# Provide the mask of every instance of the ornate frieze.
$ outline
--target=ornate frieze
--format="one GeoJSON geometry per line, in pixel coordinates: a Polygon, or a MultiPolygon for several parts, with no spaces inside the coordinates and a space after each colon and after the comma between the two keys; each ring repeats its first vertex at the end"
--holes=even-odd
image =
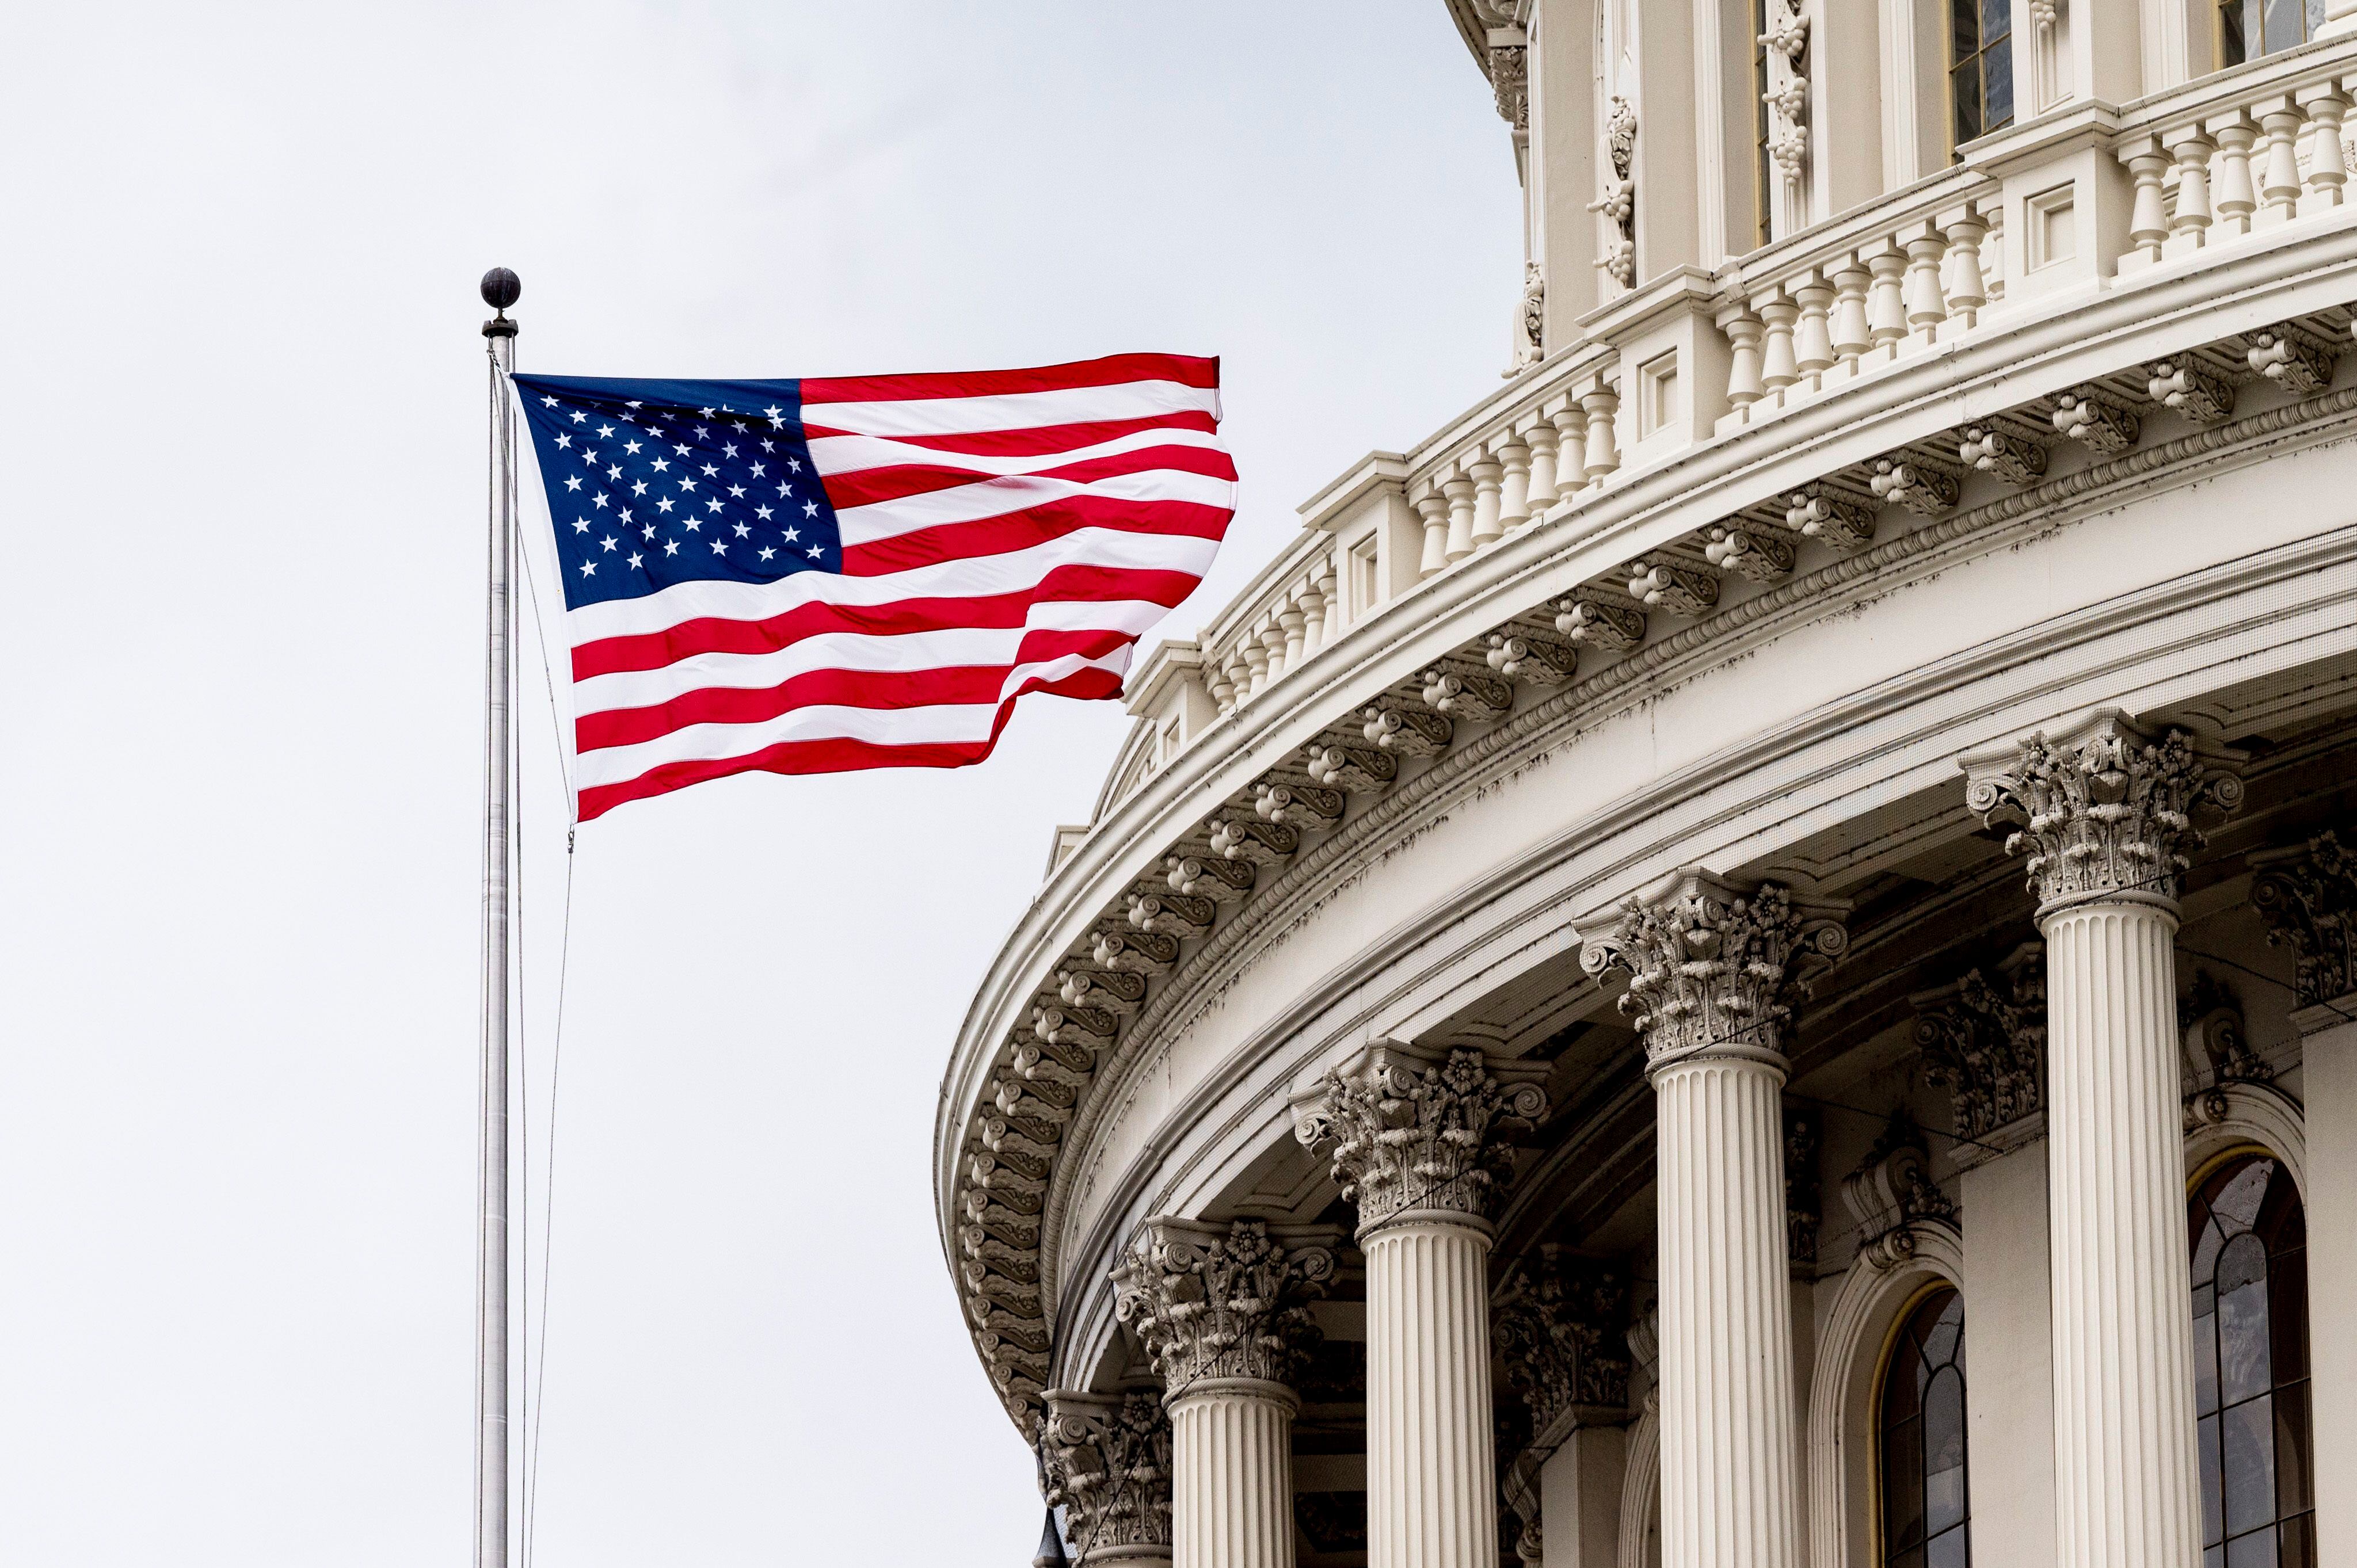
{"type": "Polygon", "coordinates": [[[1627,651],[1640,645],[1647,634],[1644,613],[1633,607],[1586,596],[1572,596],[1555,602],[1555,628],[1576,644],[1583,644],[1612,651],[1627,651]]]}
{"type": "Polygon", "coordinates": [[[1488,636],[1486,660],[1491,668],[1507,679],[1541,686],[1559,684],[1569,678],[1577,667],[1577,648],[1544,641],[1507,631],[1488,636]]]}
{"type": "Polygon", "coordinates": [[[1172,1428],[1160,1394],[1141,1391],[1109,1395],[1055,1390],[1044,1393],[1045,1415],[1037,1436],[1043,1487],[1049,1507],[1063,1509],[1066,1537],[1083,1565],[1093,1555],[1121,1555],[1115,1549],[1168,1547],[1172,1541],[1172,1428]]]}
{"type": "Polygon", "coordinates": [[[1992,424],[1974,424],[1963,428],[1959,441],[1959,460],[1970,468],[1991,474],[2012,486],[2028,486],[2044,476],[2048,465],[2045,447],[2013,432],[1992,424]]]}
{"type": "Polygon", "coordinates": [[[1967,757],[1967,807],[1987,824],[2000,819],[2021,824],[2006,841],[2008,854],[2027,851],[2029,880],[2044,910],[2072,902],[2132,896],[2174,902],[2191,850],[2205,842],[2192,825],[2190,813],[2202,805],[2228,812],[2240,804],[2244,789],[2223,752],[2198,745],[2189,733],[2173,729],[2156,740],[2115,710],[2102,710],[2050,742],[2041,732],[2021,743],[1967,757]]]}
{"type": "Polygon", "coordinates": [[[1346,808],[1346,798],[1340,791],[1310,785],[1290,785],[1264,782],[1255,786],[1254,813],[1264,819],[1296,828],[1329,828],[1340,821],[1346,808]]]}
{"type": "Polygon", "coordinates": [[[1921,516],[1935,517],[1955,507],[1961,490],[1955,474],[1943,467],[1916,456],[1892,456],[1874,459],[1868,485],[1876,498],[1887,503],[1899,504],[1921,516]]]}
{"type": "Polygon", "coordinates": [[[1716,568],[1739,574],[1755,581],[1770,582],[1791,574],[1794,560],[1792,542],[1769,530],[1736,528],[1714,524],[1706,531],[1706,556],[1716,568]]]}
{"type": "Polygon", "coordinates": [[[1275,1227],[1254,1219],[1222,1225],[1164,1217],[1148,1220],[1114,1273],[1117,1317],[1136,1334],[1171,1401],[1205,1379],[1248,1379],[1291,1386],[1321,1337],[1305,1304],[1321,1294],[1334,1273],[1337,1233],[1329,1229],[1275,1227]]]}
{"type": "Polygon", "coordinates": [[[1484,1219],[1501,1196],[1512,1170],[1512,1142],[1544,1116],[1548,1100],[1539,1085],[1545,1065],[1492,1059],[1468,1047],[1441,1053],[1386,1043],[1374,1047],[1348,1072],[1329,1072],[1296,1109],[1296,1136],[1312,1151],[1331,1144],[1332,1173],[1358,1210],[1361,1236],[1402,1213],[1437,1211],[1484,1219]]]}
{"type": "Polygon", "coordinates": [[[1509,1383],[1528,1407],[1532,1434],[1542,1440],[1560,1417],[1578,1406],[1622,1412],[1628,1404],[1631,1362],[1625,1337],[1629,1306],[1629,1283],[1625,1271],[1602,1262],[1567,1255],[1549,1243],[1509,1273],[1492,1314],[1493,1342],[1505,1366],[1509,1383]]]}
{"type": "Polygon", "coordinates": [[[1646,606],[1663,607],[1684,616],[1699,617],[1717,606],[1719,591],[1719,582],[1708,574],[1658,557],[1635,562],[1626,589],[1631,596],[1646,606]]]}
{"type": "Polygon", "coordinates": [[[2328,831],[2297,847],[2259,853],[2249,857],[2255,875],[2249,899],[2267,923],[2269,944],[2287,946],[2296,957],[2296,1004],[2301,1008],[2327,1005],[2357,992],[2357,855],[2342,846],[2335,833],[2328,831]]]}
{"type": "Polygon", "coordinates": [[[1629,900],[1612,934],[1591,940],[1582,951],[1583,969],[1596,977],[1617,968],[1630,974],[1630,985],[1620,1004],[1645,1039],[1649,1060],[1654,1067],[1708,1054],[1778,1057],[1780,1031],[1813,973],[1838,959],[1847,947],[1839,906],[1798,899],[1788,887],[1771,883],[1748,888],[1697,869],[1687,869],[1651,898],[1629,900]]]}
{"type": "Polygon", "coordinates": [[[2319,337],[2296,323],[2285,323],[2247,335],[2246,360],[2252,371],[2296,395],[2308,396],[2325,390],[2332,377],[2336,357],[2335,349],[2319,337]]]}
{"type": "Polygon", "coordinates": [[[2128,450],[2137,443],[2141,425],[2136,413],[2092,384],[2056,395],[2051,422],[2059,434],[2106,456],[2128,450]]]}
{"type": "Polygon", "coordinates": [[[1913,1257],[1920,1249],[1924,1228],[1933,1226],[1955,1230],[1957,1207],[1934,1183],[1921,1133],[1904,1116],[1897,1117],[1843,1186],[1844,1202],[1855,1217],[1860,1237],[1859,1259],[1878,1272],[1887,1272],[1913,1257]]]}
{"type": "Polygon", "coordinates": [[[2155,361],[2147,367],[2147,392],[2152,400],[2200,424],[2219,424],[2232,416],[2234,402],[2233,387],[2192,356],[2179,356],[2155,361]]]}
{"type": "Polygon", "coordinates": [[[1512,688],[1510,682],[1489,674],[1437,666],[1422,673],[1422,700],[1437,713],[1484,724],[1502,716],[1512,705],[1512,688]]]}
{"type": "Polygon", "coordinates": [[[2043,1109],[2047,1020],[2043,944],[2025,944],[2000,964],[1995,979],[1975,967],[1951,985],[1909,998],[1917,1012],[1913,1040],[1922,1054],[1926,1081],[1950,1091],[1953,1134],[1959,1141],[1975,1143],[2043,1109]]]}
{"type": "Polygon", "coordinates": [[[1818,482],[1795,490],[1788,496],[1787,526],[1843,553],[1855,553],[1872,542],[1876,527],[1874,510],[1818,482]]]}

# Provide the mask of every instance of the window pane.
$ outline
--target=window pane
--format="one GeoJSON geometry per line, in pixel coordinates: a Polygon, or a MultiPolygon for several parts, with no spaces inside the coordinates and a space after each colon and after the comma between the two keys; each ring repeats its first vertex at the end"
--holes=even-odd
{"type": "Polygon", "coordinates": [[[2279,1568],[2276,1552],[2276,1532],[2271,1529],[2239,1538],[2229,1543],[2227,1550],[2227,1568],[2279,1568]]]}
{"type": "Polygon", "coordinates": [[[1986,82],[1985,130],[1993,131],[2010,124],[2014,114],[2010,42],[2008,38],[1996,40],[1984,53],[1984,71],[1986,82]]]}
{"type": "MultiPolygon", "coordinates": [[[[2218,1255],[2224,1240],[2223,1234],[2213,1219],[2202,1224],[2191,1251],[2191,1278],[2197,1285],[2206,1285],[2212,1281],[2218,1255]]],[[[2197,1217],[2205,1211],[2197,1204],[2197,1217]]]]}
{"type": "Polygon", "coordinates": [[[1935,1369],[1947,1365],[1953,1358],[1962,1329],[1961,1300],[1955,1298],[1932,1326],[1923,1341],[1923,1358],[1928,1369],[1935,1369]]]}
{"type": "Polygon", "coordinates": [[[2010,0],[1981,0],[1980,16],[1980,34],[1986,47],[1987,42],[2003,38],[2010,31],[2010,0]]]}
{"type": "MultiPolygon", "coordinates": [[[[2211,1207],[2230,1236],[2250,1228],[2255,1222],[2276,1166],[2276,1161],[2256,1158],[2244,1166],[2229,1167],[2233,1173],[2212,1197],[2211,1207]]],[[[2288,0],[2267,0],[2270,5],[2286,4],[2288,0]]]]}
{"type": "Polygon", "coordinates": [[[2213,1312],[2204,1312],[2194,1319],[2192,1341],[2196,1380],[2197,1413],[2207,1416],[2218,1409],[2216,1365],[2216,1319],[2213,1312]]]}
{"type": "Polygon", "coordinates": [[[1952,26],[1952,64],[1967,61],[1979,48],[1979,38],[1977,27],[1978,7],[1975,0],[1952,0],[1951,11],[1952,26]]]}
{"type": "Polygon", "coordinates": [[[2242,0],[2228,0],[2220,8],[2221,36],[2221,69],[2244,63],[2247,58],[2242,15],[2243,6],[2242,0]]]}
{"type": "Polygon", "coordinates": [[[2266,0],[2265,10],[2266,51],[2270,54],[2298,46],[2303,40],[2303,10],[2299,0],[2266,0]]]}
{"type": "Polygon", "coordinates": [[[1952,90],[1953,101],[1953,142],[1959,145],[1976,138],[1981,133],[1978,67],[1975,59],[1959,67],[1952,75],[1952,90]]]}
{"type": "Polygon", "coordinates": [[[1920,1423],[1908,1420],[1886,1434],[1884,1444],[1885,1541],[1893,1552],[1919,1545],[1924,1539],[1921,1434],[1920,1423]]]}
{"type": "Polygon", "coordinates": [[[2312,1515],[2304,1515],[2298,1519],[2285,1521],[2280,1531],[2279,1568],[2316,1568],[2312,1515]]]}
{"type": "Polygon", "coordinates": [[[2255,1234],[2247,1233],[2230,1242],[2220,1261],[2217,1326],[2221,1401],[2230,1405],[2265,1391],[2273,1384],[2265,1245],[2255,1234]]]}
{"type": "Polygon", "coordinates": [[[2277,1253],[2270,1272],[2270,1337],[2273,1358],[2273,1379],[2278,1385],[2298,1380],[2308,1376],[2307,1338],[2307,1281],[2304,1252],[2296,1251],[2287,1254],[2277,1253]]]}
{"type": "MultiPolygon", "coordinates": [[[[2264,1396],[2226,1411],[2221,1418],[2225,1522],[2230,1542],[2237,1535],[2275,1521],[2274,1439],[2271,1399],[2264,1396]]],[[[2230,1568],[2239,1568],[2241,1559],[2230,1552],[2230,1568]]]]}
{"type": "Polygon", "coordinates": [[[2309,1385],[2304,1382],[2277,1390],[2274,1395],[2276,1463],[2277,1518],[2285,1518],[2304,1513],[2313,1506],[2310,1490],[2309,1385]]]}
{"type": "Polygon", "coordinates": [[[1926,1568],[1969,1568],[1969,1550],[1967,1531],[1960,1526],[1935,1539],[1930,1545],[1926,1553],[1926,1568]]]}

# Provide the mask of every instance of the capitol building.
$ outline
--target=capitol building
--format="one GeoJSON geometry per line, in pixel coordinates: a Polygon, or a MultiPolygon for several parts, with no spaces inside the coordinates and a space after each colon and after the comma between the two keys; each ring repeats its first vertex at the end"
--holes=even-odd
{"type": "Polygon", "coordinates": [[[1059,830],[1043,885],[987,971],[949,1056],[932,1171],[953,1300],[1049,1505],[1038,1561],[1104,1568],[2347,1568],[2357,1563],[2357,0],[1426,0],[1448,7],[1522,181],[1526,270],[1497,280],[1502,376],[1448,424],[1403,450],[1375,450],[1301,504],[1299,535],[1191,639],[1163,641],[1129,673],[1130,731],[1087,823],[1059,830]]]}

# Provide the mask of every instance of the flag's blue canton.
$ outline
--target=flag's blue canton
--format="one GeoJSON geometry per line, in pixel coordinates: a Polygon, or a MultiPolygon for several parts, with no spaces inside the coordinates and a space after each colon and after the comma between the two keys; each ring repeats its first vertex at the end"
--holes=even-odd
{"type": "Polygon", "coordinates": [[[839,529],[803,435],[797,381],[704,381],[516,375],[552,511],[567,607],[650,594],[677,583],[699,580],[770,581],[796,571],[841,571],[839,529]]]}

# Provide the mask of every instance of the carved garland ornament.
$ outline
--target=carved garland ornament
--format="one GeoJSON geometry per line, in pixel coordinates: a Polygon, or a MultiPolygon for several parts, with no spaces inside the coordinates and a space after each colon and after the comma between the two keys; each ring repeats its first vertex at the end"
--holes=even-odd
{"type": "Polygon", "coordinates": [[[1582,954],[1583,969],[1595,977],[1618,968],[1631,976],[1620,1007],[1644,1036],[1649,1060],[1654,1067],[1709,1053],[1776,1058],[1781,1026],[1791,1017],[1791,1002],[1806,996],[1809,978],[1846,952],[1847,939],[1835,906],[1798,901],[1789,888],[1770,882],[1749,890],[1701,871],[1686,871],[1652,901],[1631,899],[1623,908],[1616,934],[1589,941],[1582,954]]]}
{"type": "Polygon", "coordinates": [[[1335,1270],[1332,1230],[1277,1230],[1254,1219],[1225,1226],[1167,1218],[1150,1219],[1114,1274],[1117,1318],[1135,1332],[1171,1401],[1205,1379],[1246,1379],[1291,1385],[1322,1337],[1305,1304],[1322,1294],[1335,1270]]]}
{"type": "Polygon", "coordinates": [[[1038,1437],[1043,1487],[1049,1507],[1063,1509],[1066,1540],[1082,1559],[1109,1548],[1167,1547],[1172,1542],[1172,1434],[1170,1419],[1159,1395],[1149,1391],[1103,1395],[1057,1390],[1044,1394],[1046,1414],[1038,1437]]]}
{"type": "Polygon", "coordinates": [[[1635,274],[1633,154],[1637,134],[1637,116],[1632,103],[1623,95],[1611,97],[1605,118],[1603,147],[1609,168],[1599,200],[1590,204],[1589,210],[1602,214],[1616,229],[1618,236],[1606,242],[1598,263],[1622,288],[1633,287],[1635,274]]]}
{"type": "Polygon", "coordinates": [[[2244,791],[2221,754],[2198,751],[2190,734],[2177,729],[2154,741],[2115,712],[2105,711],[2083,727],[2083,739],[2068,735],[2052,744],[2040,733],[2019,745],[2002,770],[1973,771],[1966,806],[1987,824],[2001,817],[2023,824],[2006,840],[2008,854],[2029,850],[2028,876],[2042,908],[2132,892],[2173,902],[2181,874],[2190,864],[2187,852],[2206,842],[2191,824],[2191,811],[2204,803],[2224,813],[2238,806],[2244,791]]]}
{"type": "Polygon", "coordinates": [[[1358,1210],[1362,1235],[1403,1212],[1437,1211],[1486,1218],[1512,1174],[1512,1139],[1535,1125],[1547,1111],[1546,1095],[1528,1076],[1544,1066],[1490,1062],[1479,1049],[1457,1048],[1434,1064],[1421,1053],[1380,1047],[1364,1070],[1348,1077],[1330,1071],[1297,1120],[1297,1137],[1312,1151],[1330,1143],[1333,1175],[1358,1210]]]}

